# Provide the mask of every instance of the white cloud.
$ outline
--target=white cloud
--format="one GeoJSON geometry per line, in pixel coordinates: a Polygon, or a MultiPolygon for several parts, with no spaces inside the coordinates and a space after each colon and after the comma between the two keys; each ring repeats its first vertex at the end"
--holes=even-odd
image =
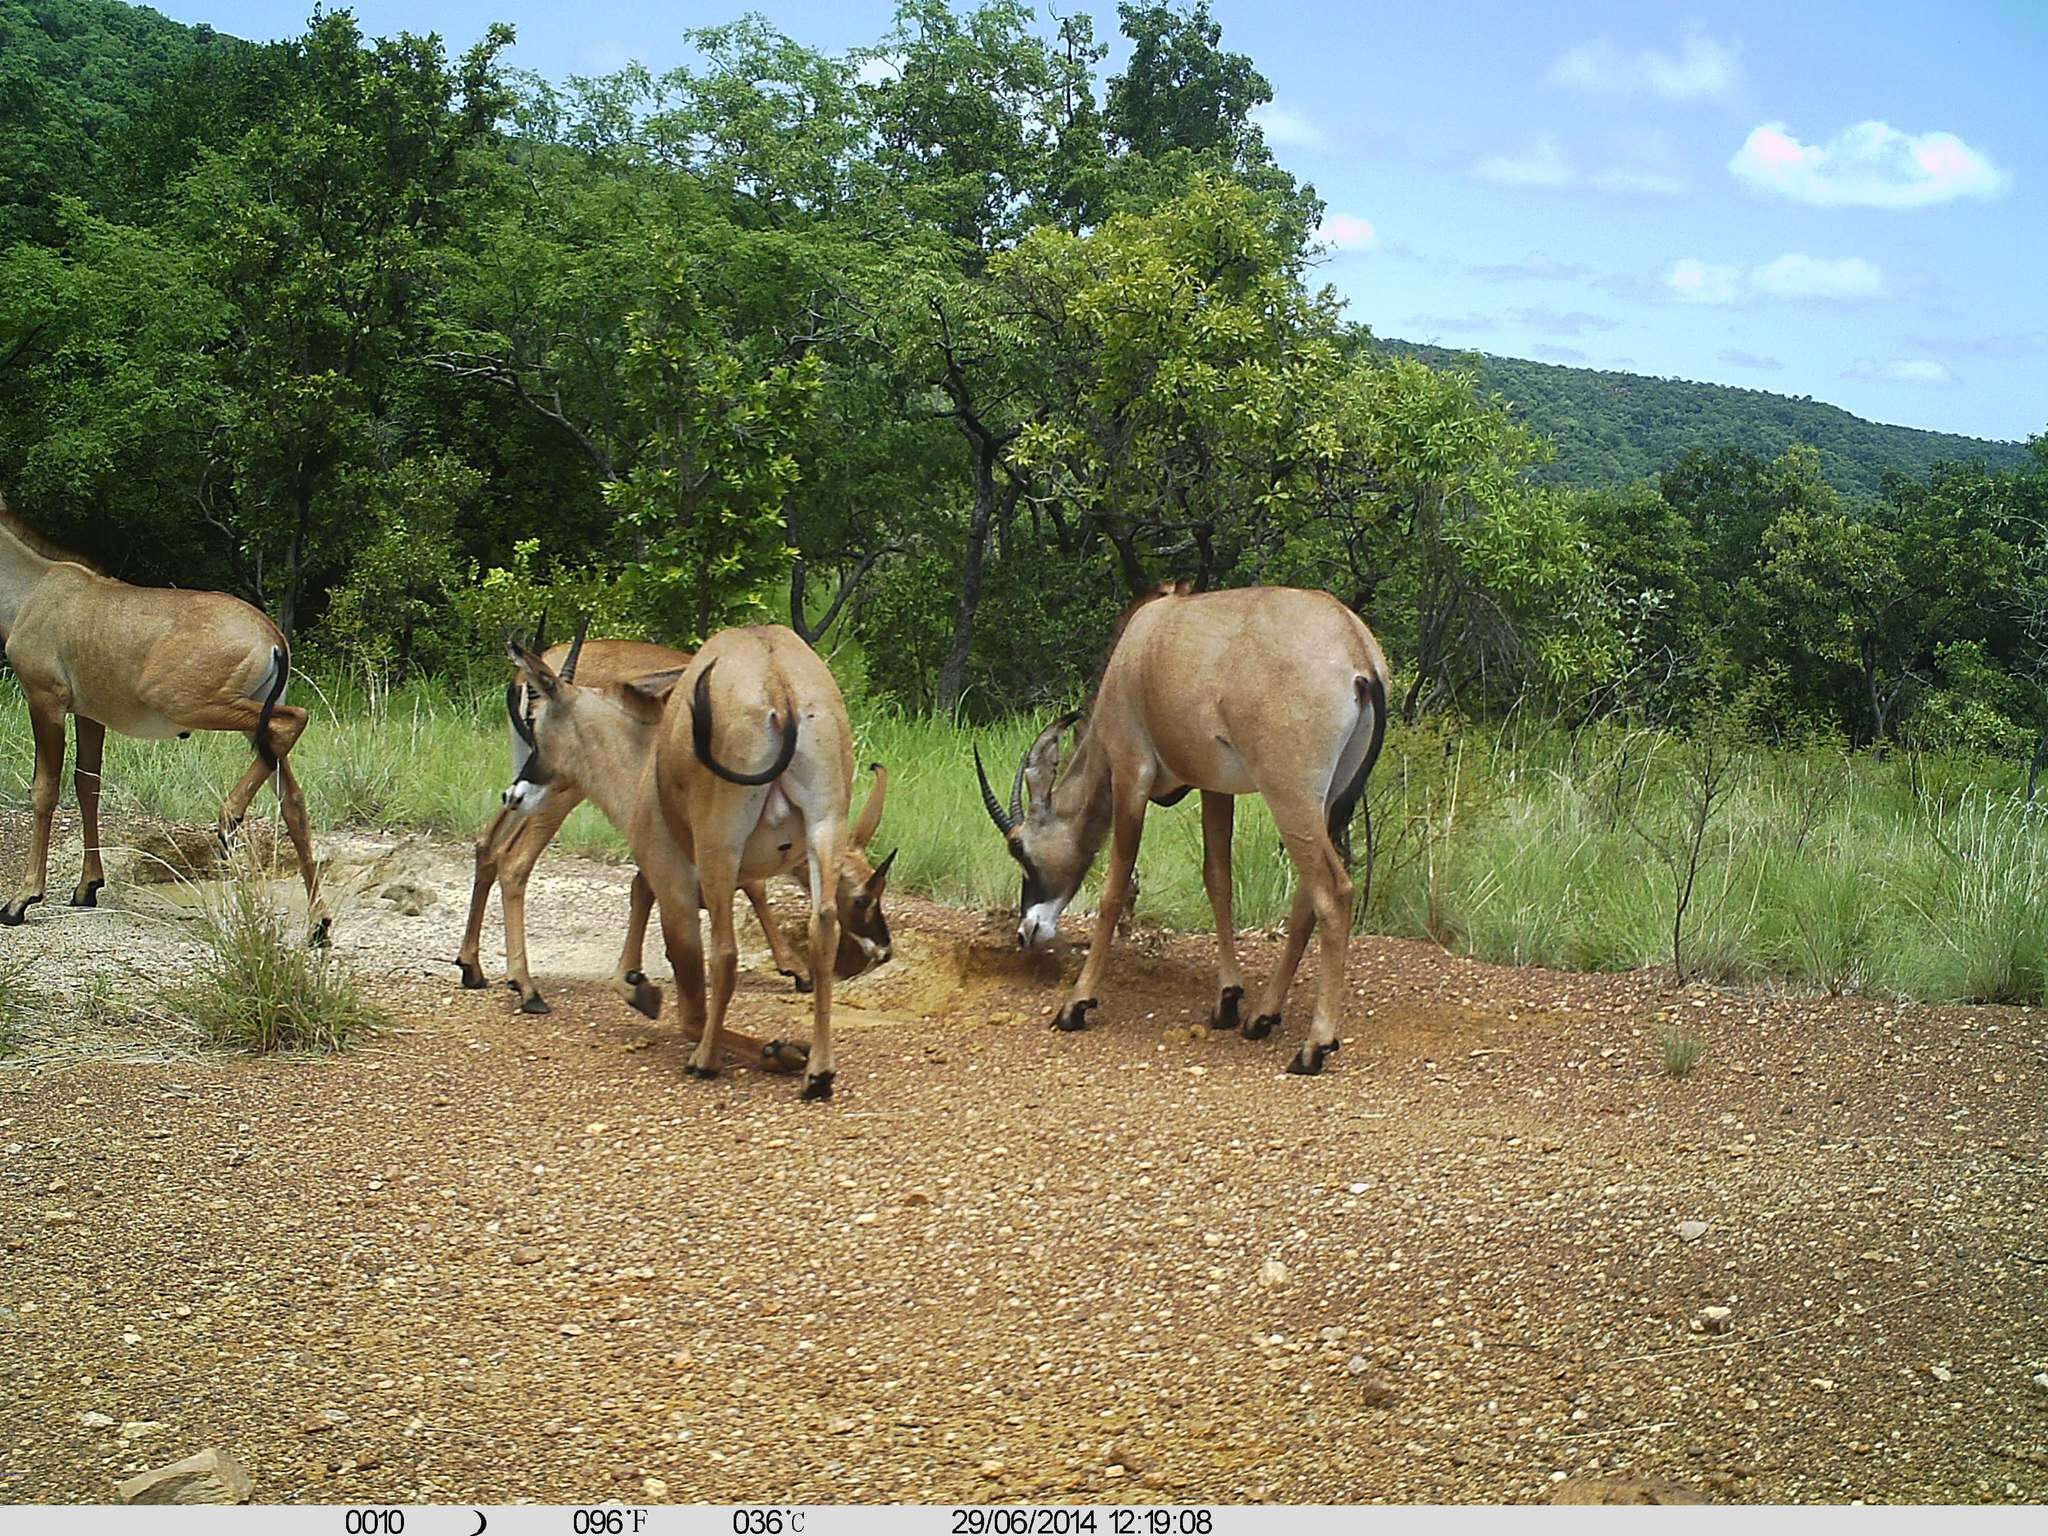
{"type": "Polygon", "coordinates": [[[1589,180],[1589,185],[1600,191],[1631,195],[1669,197],[1681,194],[1685,188],[1684,180],[1673,174],[1657,170],[1616,168],[1595,174],[1589,180]]]}
{"type": "Polygon", "coordinates": [[[1372,249],[1377,243],[1378,237],[1374,226],[1369,220],[1352,214],[1336,213],[1328,216],[1317,230],[1317,240],[1340,251],[1360,251],[1372,249]]]}
{"type": "Polygon", "coordinates": [[[1687,303],[1726,305],[1757,297],[1776,299],[1853,302],[1874,297],[1883,291],[1883,275],[1876,265],[1858,256],[1835,259],[1816,258],[1802,253],[1789,253],[1745,271],[1737,265],[1710,263],[1691,256],[1674,262],[1662,279],[1665,294],[1687,303]]]}
{"type": "Polygon", "coordinates": [[[1741,271],[1733,266],[1706,263],[1696,258],[1684,258],[1674,263],[1665,276],[1665,287],[1670,294],[1684,302],[1707,304],[1726,304],[1735,302],[1740,295],[1741,271]]]}
{"type": "Polygon", "coordinates": [[[1882,274],[1874,264],[1858,256],[1829,261],[1799,253],[1788,253],[1752,270],[1749,281],[1757,291],[1778,298],[1812,298],[1840,301],[1850,301],[1874,297],[1882,291],[1882,274]]]}
{"type": "Polygon", "coordinates": [[[1845,378],[1928,386],[1946,386],[1956,382],[1956,376],[1942,363],[1927,359],[1897,359],[1881,362],[1871,358],[1860,358],[1844,376],[1845,378]]]}
{"type": "Polygon", "coordinates": [[[1303,113],[1292,109],[1268,103],[1252,109],[1250,118],[1261,130],[1266,141],[1273,146],[1311,149],[1327,148],[1328,139],[1321,127],[1303,113]]]}
{"type": "Polygon", "coordinates": [[[1482,179],[1505,185],[1560,188],[1571,185],[1577,176],[1561,148],[1553,139],[1544,136],[1520,151],[1484,157],[1475,164],[1474,171],[1482,179]]]}
{"type": "Polygon", "coordinates": [[[1858,206],[1899,209],[1934,205],[1959,198],[1996,196],[2010,180],[1984,155],[1947,131],[1910,135],[1874,119],[1852,125],[1826,144],[1808,145],[1793,136],[1781,121],[1755,127],[1728,164],[1732,174],[1756,189],[1815,206],[1858,206]]]}
{"type": "Polygon", "coordinates": [[[1553,63],[1548,77],[1551,83],[1594,93],[1628,96],[1648,94],[1672,101],[1721,99],[1731,94],[1741,77],[1737,51],[1694,28],[1687,33],[1676,56],[1653,49],[1626,51],[1604,37],[1575,45],[1553,63]]]}
{"type": "Polygon", "coordinates": [[[1663,136],[1655,134],[1617,137],[1603,157],[1611,162],[1604,167],[1584,173],[1555,138],[1545,135],[1518,149],[1483,157],[1473,165],[1473,173],[1481,179],[1502,185],[1556,190],[1583,187],[1599,192],[1635,196],[1673,196],[1683,191],[1685,186],[1663,136]]]}

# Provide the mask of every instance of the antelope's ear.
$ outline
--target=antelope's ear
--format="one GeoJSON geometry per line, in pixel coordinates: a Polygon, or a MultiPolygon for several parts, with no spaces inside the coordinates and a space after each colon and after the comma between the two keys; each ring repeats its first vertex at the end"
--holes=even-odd
{"type": "Polygon", "coordinates": [[[657,704],[666,703],[687,668],[675,668],[631,679],[625,682],[624,687],[628,692],[646,701],[657,704]]]}
{"type": "Polygon", "coordinates": [[[889,871],[899,850],[892,850],[872,872],[864,886],[864,893],[872,900],[879,900],[886,886],[889,871]]]}
{"type": "Polygon", "coordinates": [[[558,676],[539,655],[509,633],[507,639],[507,653],[510,659],[532,686],[547,696],[555,695],[560,682],[558,676]]]}

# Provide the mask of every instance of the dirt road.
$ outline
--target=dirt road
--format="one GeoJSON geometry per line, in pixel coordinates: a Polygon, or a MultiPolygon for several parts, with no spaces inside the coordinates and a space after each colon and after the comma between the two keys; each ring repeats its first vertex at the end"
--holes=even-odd
{"type": "MultiPolygon", "coordinates": [[[[639,1019],[602,987],[626,893],[622,871],[554,857],[532,893],[535,963],[557,1012],[521,1017],[505,992],[461,993],[450,966],[468,874],[463,850],[357,840],[337,937],[404,1024],[338,1060],[241,1060],[194,1050],[110,1009],[194,952],[175,900],[130,887],[115,911],[36,910],[0,947],[80,1003],[0,1069],[0,1500],[101,1500],[125,1473],[219,1444],[248,1462],[261,1500],[1540,1500],[1592,1473],[1716,1500],[2041,1500],[2048,1484],[2048,1192],[2043,1160],[2048,1034],[2038,1013],[1670,990],[1654,976],[1590,977],[1482,966],[1402,941],[1354,944],[1355,1020],[1330,1074],[1309,1081],[1282,1074],[1306,1019],[1312,958],[1284,1028],[1262,1044],[1195,1031],[1212,987],[1208,941],[1140,933],[1115,964],[1097,1027],[1076,1037],[1045,1030],[1058,970],[1021,961],[974,915],[896,901],[897,961],[844,990],[837,1102],[801,1104],[793,1080],[744,1071],[692,1083],[675,1032],[639,1019]],[[1664,1077],[1657,1032],[1671,1018],[1706,1045],[1689,1079],[1664,1077]]],[[[754,1034],[802,1033],[802,1002],[752,954],[735,1017],[754,1034]]],[[[9,825],[0,869],[18,868],[20,829],[9,825]]],[[[1276,945],[1258,938],[1246,959],[1262,975],[1276,945]]]]}

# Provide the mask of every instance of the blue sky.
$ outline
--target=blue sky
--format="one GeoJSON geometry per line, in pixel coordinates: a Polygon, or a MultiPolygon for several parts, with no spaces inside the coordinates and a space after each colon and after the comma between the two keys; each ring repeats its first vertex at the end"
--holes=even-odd
{"type": "MultiPolygon", "coordinates": [[[[1636,0],[1318,5],[1213,0],[1227,45],[1251,54],[1276,91],[1265,125],[1276,155],[1328,201],[1333,249],[1322,270],[1379,335],[1812,396],[1879,420],[2010,439],[2048,430],[2048,114],[2038,103],[2048,71],[2048,5],[2036,0],[1778,0],[1669,8],[1636,0]]],[[[461,47],[497,18],[518,27],[517,64],[554,77],[609,69],[636,57],[659,70],[684,60],[683,28],[737,16],[749,2],[669,5],[590,0],[572,7],[527,0],[364,0],[352,7],[370,33],[432,29],[461,47]]],[[[894,11],[888,0],[751,0],[794,39],[833,51],[879,40],[894,11]]],[[[167,14],[255,39],[302,31],[310,0],[157,0],[167,14]]],[[[1115,4],[1074,1],[1108,34],[1115,4]]]]}

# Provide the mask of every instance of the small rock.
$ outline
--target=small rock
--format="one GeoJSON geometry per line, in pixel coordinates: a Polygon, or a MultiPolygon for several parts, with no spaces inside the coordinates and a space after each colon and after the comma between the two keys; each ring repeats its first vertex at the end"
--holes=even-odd
{"type": "Polygon", "coordinates": [[[562,1335],[569,1337],[578,1337],[585,1331],[580,1325],[574,1323],[563,1323],[559,1330],[562,1335]]]}
{"type": "Polygon", "coordinates": [[[1692,1324],[1693,1331],[1715,1334],[1724,1334],[1730,1331],[1732,1324],[1732,1309],[1725,1306],[1708,1306],[1701,1309],[1692,1324]]]}
{"type": "Polygon", "coordinates": [[[1321,1328],[1319,1336],[1323,1341],[1333,1343],[1342,1341],[1347,1335],[1347,1329],[1337,1324],[1321,1328]]]}
{"type": "Polygon", "coordinates": [[[324,1413],[313,1413],[303,1419],[300,1427],[303,1434],[310,1435],[329,1432],[336,1427],[335,1422],[324,1413]]]}
{"type": "Polygon", "coordinates": [[[79,1414],[78,1422],[88,1428],[109,1428],[114,1426],[117,1422],[114,1418],[106,1414],[94,1411],[90,1411],[79,1414]]]}
{"type": "Polygon", "coordinates": [[[121,1424],[118,1431],[119,1436],[123,1441],[134,1443],[161,1429],[163,1425],[156,1421],[128,1421],[121,1424]]]}
{"type": "Polygon", "coordinates": [[[189,1458],[148,1471],[116,1484],[115,1498],[123,1504],[227,1505],[248,1503],[253,1495],[253,1484],[248,1470],[237,1459],[219,1449],[209,1448],[189,1458]]]}
{"type": "Polygon", "coordinates": [[[1689,1243],[1694,1242],[1705,1236],[1709,1230],[1709,1224],[1699,1220],[1685,1220],[1678,1223],[1677,1232],[1681,1240],[1689,1243]]]}
{"type": "Polygon", "coordinates": [[[1279,1287],[1287,1283],[1289,1274],[1286,1264],[1276,1259],[1267,1259],[1260,1267],[1257,1277],[1259,1285],[1269,1288],[1279,1287]]]}
{"type": "Polygon", "coordinates": [[[379,899],[392,907],[402,916],[418,917],[438,900],[438,893],[430,887],[411,880],[398,880],[386,884],[379,893],[379,899]]]}
{"type": "Polygon", "coordinates": [[[70,1210],[54,1210],[44,1213],[44,1224],[48,1226],[60,1226],[74,1224],[77,1220],[77,1212],[70,1210]]]}
{"type": "Polygon", "coordinates": [[[1133,1474],[1141,1474],[1148,1470],[1147,1464],[1122,1444],[1113,1444],[1107,1454],[1107,1461],[1112,1465],[1121,1467],[1126,1471],[1133,1474]]]}
{"type": "Polygon", "coordinates": [[[906,1206],[925,1206],[931,1204],[931,1197],[929,1193],[920,1189],[913,1189],[906,1192],[902,1198],[902,1203],[906,1206]]]}
{"type": "Polygon", "coordinates": [[[649,1499],[657,1501],[665,1500],[669,1492],[669,1486],[664,1479],[654,1476],[648,1476],[642,1479],[641,1487],[644,1493],[649,1499]]]}
{"type": "Polygon", "coordinates": [[[1348,1373],[1355,1376],[1363,1374],[1371,1369],[1371,1361],[1362,1354],[1355,1354],[1347,1362],[1345,1368],[1348,1373]]]}
{"type": "Polygon", "coordinates": [[[541,1262],[544,1256],[542,1250],[532,1245],[522,1245],[515,1248],[510,1256],[510,1262],[516,1265],[529,1265],[541,1262]]]}
{"type": "Polygon", "coordinates": [[[856,1421],[850,1417],[842,1416],[835,1417],[828,1421],[827,1427],[828,1433],[835,1435],[843,1435],[851,1433],[857,1426],[856,1421]]]}
{"type": "Polygon", "coordinates": [[[2033,1385],[2044,1393],[2048,1393],[2048,1372],[2036,1373],[2031,1379],[2033,1385]]]}

